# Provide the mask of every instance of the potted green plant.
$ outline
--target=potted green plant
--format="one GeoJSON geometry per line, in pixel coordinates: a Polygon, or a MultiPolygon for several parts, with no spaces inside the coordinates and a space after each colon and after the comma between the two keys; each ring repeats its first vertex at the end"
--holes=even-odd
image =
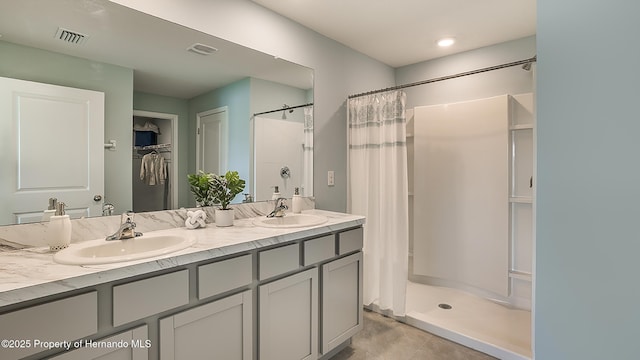
{"type": "Polygon", "coordinates": [[[229,208],[230,202],[245,189],[245,181],[241,179],[237,171],[227,171],[225,175],[215,175],[214,173],[211,183],[211,191],[213,202],[221,206],[215,210],[215,222],[217,226],[229,226],[233,225],[234,213],[233,209],[229,208]]]}
{"type": "Polygon", "coordinates": [[[213,197],[213,182],[215,174],[210,173],[206,173],[201,170],[195,174],[189,174],[187,175],[191,193],[193,194],[196,201],[196,204],[198,207],[203,206],[213,206],[215,203],[213,197]]]}

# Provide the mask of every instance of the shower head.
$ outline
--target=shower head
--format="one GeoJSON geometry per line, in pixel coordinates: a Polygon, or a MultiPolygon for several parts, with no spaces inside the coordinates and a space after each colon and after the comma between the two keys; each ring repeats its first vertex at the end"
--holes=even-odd
{"type": "Polygon", "coordinates": [[[526,71],[530,71],[532,67],[532,64],[537,61],[537,55],[534,55],[533,57],[529,59],[522,65],[522,69],[523,69],[526,71]]]}
{"type": "Polygon", "coordinates": [[[293,113],[294,109],[292,109],[286,104],[284,104],[282,108],[283,109],[282,118],[283,120],[287,119],[286,115],[286,111],[287,109],[289,113],[293,113]]]}

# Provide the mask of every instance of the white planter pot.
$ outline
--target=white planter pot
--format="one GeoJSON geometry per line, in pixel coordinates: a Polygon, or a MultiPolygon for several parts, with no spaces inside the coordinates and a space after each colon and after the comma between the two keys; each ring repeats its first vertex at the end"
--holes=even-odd
{"type": "Polygon", "coordinates": [[[234,210],[232,209],[223,210],[219,209],[215,209],[215,222],[216,226],[221,227],[231,226],[233,225],[234,215],[234,210]]]}

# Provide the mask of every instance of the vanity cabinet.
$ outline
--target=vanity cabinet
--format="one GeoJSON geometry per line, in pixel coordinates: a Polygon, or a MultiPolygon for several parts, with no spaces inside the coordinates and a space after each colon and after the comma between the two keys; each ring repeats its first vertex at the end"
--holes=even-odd
{"type": "Polygon", "coordinates": [[[0,348],[0,359],[45,358],[60,360],[88,359],[165,360],[199,359],[250,360],[307,360],[326,359],[347,343],[362,327],[362,227],[351,227],[337,232],[328,229],[282,243],[249,249],[220,258],[197,260],[109,283],[97,284],[80,290],[74,295],[42,302],[0,314],[0,339],[35,339],[90,344],[119,343],[129,346],[73,346],[76,350],[38,348],[18,349],[0,348]]]}
{"type": "Polygon", "coordinates": [[[149,360],[148,349],[152,344],[148,337],[148,329],[146,325],[95,341],[85,340],[82,341],[84,347],[69,351],[61,355],[49,359],[51,360],[103,360],[107,359],[120,360],[149,360]]]}
{"type": "Polygon", "coordinates": [[[40,352],[48,350],[50,342],[74,341],[95,334],[98,330],[98,303],[96,290],[87,293],[49,302],[0,315],[0,338],[3,342],[0,348],[0,359],[7,360],[19,359],[40,352]]]}
{"type": "Polygon", "coordinates": [[[259,360],[315,360],[318,356],[318,274],[317,267],[259,286],[259,360]]]}
{"type": "Polygon", "coordinates": [[[241,293],[230,296],[177,314],[160,320],[160,360],[199,359],[252,360],[253,328],[252,309],[253,305],[251,291],[247,290],[241,293]]]}
{"type": "Polygon", "coordinates": [[[119,326],[132,321],[140,319],[172,309],[189,303],[189,279],[188,270],[180,270],[172,273],[161,275],[116,286],[113,289],[113,326],[119,326]]]}
{"type": "Polygon", "coordinates": [[[360,331],[363,327],[362,300],[362,251],[322,265],[322,342],[321,350],[324,355],[360,331]]]}

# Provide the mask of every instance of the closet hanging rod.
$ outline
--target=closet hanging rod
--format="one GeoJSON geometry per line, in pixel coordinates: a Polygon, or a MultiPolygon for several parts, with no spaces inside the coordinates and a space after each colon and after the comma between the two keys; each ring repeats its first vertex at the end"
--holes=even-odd
{"type": "Polygon", "coordinates": [[[533,56],[532,58],[526,59],[478,69],[446,76],[425,80],[417,82],[390,87],[382,89],[365,92],[348,96],[348,99],[390,91],[402,89],[410,87],[428,84],[442,81],[477,74],[520,65],[527,65],[537,61],[537,56],[533,56]]]}
{"type": "Polygon", "coordinates": [[[303,107],[312,106],[313,106],[313,103],[307,103],[307,104],[292,106],[288,106],[273,110],[266,111],[252,114],[254,117],[260,115],[277,112],[289,110],[303,107]]]}

